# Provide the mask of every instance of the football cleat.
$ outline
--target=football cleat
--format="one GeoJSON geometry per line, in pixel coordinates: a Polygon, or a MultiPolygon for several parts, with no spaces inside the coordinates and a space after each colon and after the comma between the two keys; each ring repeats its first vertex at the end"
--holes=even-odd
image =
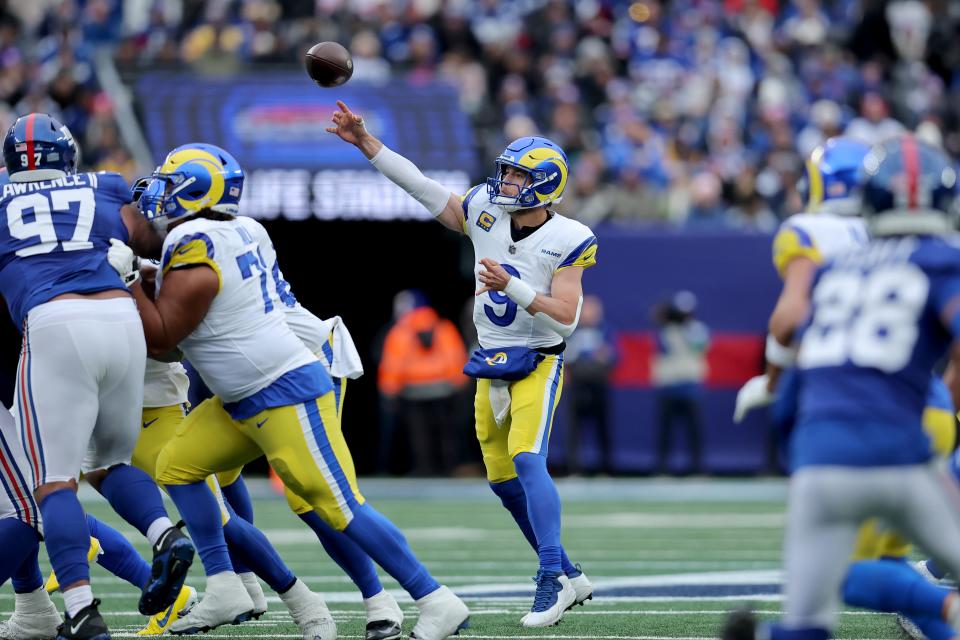
{"type": "Polygon", "coordinates": [[[928,581],[935,584],[939,584],[940,580],[931,573],[927,567],[925,559],[920,561],[916,562],[913,566],[916,571],[928,581]]]}
{"type": "MultiPolygon", "coordinates": [[[[92,564],[101,552],[101,547],[98,539],[91,536],[90,541],[90,545],[87,556],[87,560],[89,564],[92,564]]],[[[47,580],[44,587],[48,593],[52,593],[58,590],[60,586],[56,576],[55,572],[51,571],[50,575],[47,580]]]]}
{"type": "Polygon", "coordinates": [[[68,615],[59,626],[56,640],[110,640],[109,630],[98,610],[100,599],[94,599],[92,603],[78,611],[76,615],[72,617],[68,615]]]}
{"type": "Polygon", "coordinates": [[[264,615],[268,609],[268,603],[261,585],[254,572],[244,572],[239,575],[254,605],[252,616],[253,619],[258,619],[264,615]]]}
{"type": "Polygon", "coordinates": [[[224,624],[239,624],[250,619],[253,611],[253,603],[236,573],[232,572],[224,572],[207,577],[207,587],[200,602],[168,627],[170,633],[176,635],[190,635],[211,630],[224,624]]]}
{"type": "Polygon", "coordinates": [[[747,609],[738,609],[729,614],[720,633],[720,640],[755,640],[756,634],[757,622],[755,617],[751,611],[747,609]]]}
{"type": "Polygon", "coordinates": [[[58,628],[63,621],[56,607],[44,590],[39,589],[26,596],[30,603],[25,605],[21,599],[25,596],[18,593],[16,609],[8,620],[0,622],[0,639],[7,640],[46,640],[55,638],[58,633],[58,628]]]}
{"type": "Polygon", "coordinates": [[[582,571],[580,565],[575,565],[578,572],[576,576],[568,576],[570,583],[574,590],[576,597],[574,602],[570,608],[577,605],[583,606],[586,601],[593,599],[594,588],[592,584],[582,571]]]}
{"type": "Polygon", "coordinates": [[[300,630],[304,640],[337,640],[337,630],[336,625],[322,596],[312,591],[298,578],[291,588],[280,595],[281,599],[287,607],[292,618],[300,630]]]}
{"type": "Polygon", "coordinates": [[[150,636],[161,635],[166,632],[170,625],[187,613],[198,603],[198,596],[196,590],[188,586],[184,586],[174,604],[165,611],[151,617],[146,627],[136,633],[139,636],[150,636]]]}
{"type": "Polygon", "coordinates": [[[165,531],[154,546],[151,579],[144,588],[140,598],[138,607],[141,614],[150,616],[163,612],[174,604],[180,593],[195,554],[195,549],[192,543],[175,525],[165,531]]]}
{"type": "Polygon", "coordinates": [[[403,613],[393,597],[385,591],[381,592],[369,598],[364,599],[364,604],[366,611],[366,629],[365,640],[395,640],[400,638],[402,634],[403,613]]]}
{"type": "Polygon", "coordinates": [[[531,611],[522,618],[521,622],[524,627],[544,627],[556,625],[562,619],[564,612],[576,602],[576,594],[569,578],[561,572],[555,573],[550,573],[540,570],[534,579],[537,585],[534,601],[531,611]]]}
{"type": "Polygon", "coordinates": [[[458,633],[469,626],[469,610],[462,600],[457,596],[446,586],[441,586],[439,589],[416,601],[421,614],[409,636],[412,640],[442,640],[458,633]]]}

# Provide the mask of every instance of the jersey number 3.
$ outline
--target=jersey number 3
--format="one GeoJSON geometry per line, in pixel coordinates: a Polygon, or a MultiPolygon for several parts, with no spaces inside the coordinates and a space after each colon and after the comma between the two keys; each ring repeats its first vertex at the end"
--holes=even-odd
{"type": "Polygon", "coordinates": [[[33,193],[15,197],[7,205],[7,221],[10,235],[19,240],[39,239],[34,243],[15,252],[17,256],[24,257],[52,252],[58,246],[62,246],[63,251],[71,251],[92,249],[93,245],[89,238],[92,229],[96,205],[94,191],[90,188],[56,190],[49,192],[49,196],[42,193],[33,193]],[[64,213],[69,215],[74,204],[78,205],[75,228],[70,240],[59,241],[53,219],[53,213],[64,213]],[[32,210],[34,220],[29,222],[24,220],[24,214],[32,210]]]}
{"type": "Polygon", "coordinates": [[[848,361],[859,367],[875,368],[888,373],[899,371],[909,363],[918,335],[918,319],[927,298],[929,282],[922,270],[910,263],[881,266],[868,274],[845,271],[828,271],[817,285],[813,293],[814,317],[802,341],[798,362],[801,368],[839,366],[848,361]]]}

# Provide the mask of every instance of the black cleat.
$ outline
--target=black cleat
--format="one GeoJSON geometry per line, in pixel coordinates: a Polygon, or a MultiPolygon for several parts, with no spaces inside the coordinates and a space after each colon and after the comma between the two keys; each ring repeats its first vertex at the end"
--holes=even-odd
{"type": "Polygon", "coordinates": [[[391,620],[370,621],[366,626],[366,640],[396,640],[401,638],[402,632],[401,626],[396,622],[391,620]]]}
{"type": "Polygon", "coordinates": [[[110,640],[111,636],[103,619],[98,610],[100,599],[94,599],[92,603],[78,611],[75,617],[66,616],[63,623],[58,628],[58,634],[55,640],[110,640]]]}
{"type": "Polygon", "coordinates": [[[720,640],[755,640],[756,636],[757,620],[753,613],[748,609],[737,609],[728,615],[720,635],[720,640]]]}
{"type": "Polygon", "coordinates": [[[153,558],[151,579],[143,590],[138,607],[141,614],[151,616],[166,610],[175,602],[183,586],[187,574],[195,556],[195,549],[191,541],[176,527],[171,527],[164,532],[153,549],[153,558]]]}

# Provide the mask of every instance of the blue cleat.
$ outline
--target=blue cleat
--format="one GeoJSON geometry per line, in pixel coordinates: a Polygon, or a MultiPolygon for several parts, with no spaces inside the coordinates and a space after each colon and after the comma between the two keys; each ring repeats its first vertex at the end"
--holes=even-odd
{"type": "Polygon", "coordinates": [[[576,593],[568,577],[561,572],[549,573],[539,570],[534,580],[537,586],[534,602],[531,611],[522,618],[521,622],[524,627],[546,627],[558,624],[566,610],[570,608],[576,601],[576,593]]]}
{"type": "Polygon", "coordinates": [[[195,549],[191,541],[176,527],[171,527],[164,532],[153,549],[154,553],[151,575],[151,579],[143,590],[138,607],[141,614],[151,616],[166,610],[175,602],[181,591],[195,554],[195,549]]]}

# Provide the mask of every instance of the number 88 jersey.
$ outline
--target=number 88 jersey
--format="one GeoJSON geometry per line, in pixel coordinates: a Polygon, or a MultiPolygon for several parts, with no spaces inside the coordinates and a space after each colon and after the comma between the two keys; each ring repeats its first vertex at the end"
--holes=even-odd
{"type": "MultiPolygon", "coordinates": [[[[478,261],[484,257],[497,261],[511,276],[520,278],[539,294],[550,295],[554,273],[569,267],[589,267],[596,264],[597,241],[590,229],[581,223],[555,213],[539,228],[529,235],[516,241],[511,238],[511,215],[498,205],[491,204],[482,185],[474,188],[463,198],[464,232],[472,241],[476,257],[475,278],[483,268],[478,261]]],[[[534,349],[559,345],[564,338],[536,320],[530,314],[500,292],[492,291],[476,297],[473,316],[482,348],[522,346],[534,349]]],[[[476,279],[477,290],[484,286],[476,279]]]]}
{"type": "Polygon", "coordinates": [[[265,388],[289,371],[316,361],[315,357],[285,323],[285,306],[295,303],[278,269],[271,269],[275,252],[268,235],[259,223],[248,218],[238,217],[227,221],[196,219],[177,225],[165,239],[157,282],[158,291],[162,291],[164,275],[175,269],[201,265],[209,266],[218,276],[220,287],[205,317],[197,327],[179,346],[211,390],[225,402],[234,402],[250,396],[265,388]]]}
{"type": "Polygon", "coordinates": [[[866,248],[840,256],[819,273],[812,292],[812,316],[804,331],[798,356],[801,379],[798,422],[793,444],[794,467],[808,464],[879,465],[920,463],[930,458],[930,444],[920,425],[933,368],[955,338],[960,334],[960,246],[940,238],[905,237],[871,242],[866,248]]]}

